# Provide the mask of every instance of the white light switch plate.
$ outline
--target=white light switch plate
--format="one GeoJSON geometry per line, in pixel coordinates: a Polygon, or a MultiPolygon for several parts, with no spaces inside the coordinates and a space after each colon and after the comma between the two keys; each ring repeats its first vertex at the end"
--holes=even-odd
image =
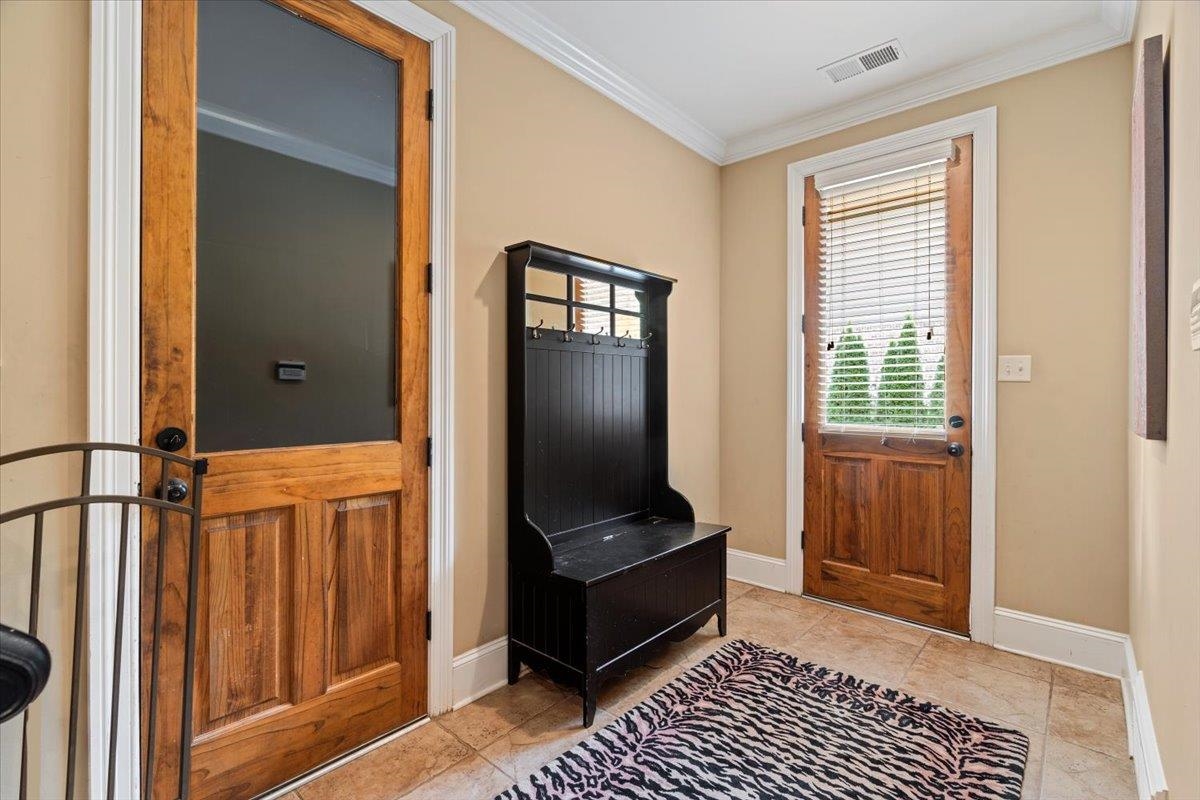
{"type": "Polygon", "coordinates": [[[1014,356],[999,356],[998,363],[998,381],[1030,382],[1032,377],[1031,355],[1016,355],[1014,356]]]}

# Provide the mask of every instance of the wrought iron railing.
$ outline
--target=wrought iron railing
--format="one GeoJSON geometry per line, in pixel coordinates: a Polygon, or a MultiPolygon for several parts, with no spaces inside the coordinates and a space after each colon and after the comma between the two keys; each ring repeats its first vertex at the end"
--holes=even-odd
{"type": "MultiPolygon", "coordinates": [[[[77,454],[82,458],[81,494],[39,503],[0,513],[0,526],[32,519],[28,631],[0,630],[0,661],[20,662],[8,675],[28,674],[30,681],[23,697],[5,698],[4,706],[9,718],[22,716],[20,798],[26,800],[28,788],[28,727],[30,707],[45,683],[52,661],[38,658],[38,629],[46,513],[78,507],[73,644],[70,655],[71,675],[67,756],[64,798],[74,798],[83,682],[84,595],[87,591],[89,540],[89,512],[93,506],[120,507],[120,531],[96,530],[91,535],[120,535],[107,763],[107,798],[113,799],[117,765],[118,725],[132,709],[121,703],[122,651],[125,632],[132,508],[157,511],[160,537],[157,549],[150,663],[147,673],[146,743],[142,789],[144,797],[153,793],[159,704],[159,667],[162,644],[162,611],[165,580],[165,537],[172,514],[183,515],[187,520],[188,555],[184,669],[182,680],[178,797],[187,799],[192,735],[193,686],[202,487],[208,462],[140,446],[99,443],[79,443],[43,447],[0,456],[0,467],[40,457],[77,454]],[[95,494],[91,492],[93,458],[96,453],[127,453],[158,460],[160,481],[154,496],[95,494]],[[193,476],[193,487],[171,474],[172,464],[185,469],[193,476]]],[[[134,602],[141,596],[135,589],[134,602]]]]}

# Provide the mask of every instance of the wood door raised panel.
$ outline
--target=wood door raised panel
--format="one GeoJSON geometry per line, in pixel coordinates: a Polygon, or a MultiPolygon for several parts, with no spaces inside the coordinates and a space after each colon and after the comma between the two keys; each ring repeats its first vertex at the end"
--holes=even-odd
{"type": "Polygon", "coordinates": [[[328,683],[331,687],[378,667],[398,661],[396,628],[398,558],[397,525],[397,495],[388,494],[342,500],[328,504],[330,520],[326,561],[330,575],[328,597],[329,615],[327,625],[330,637],[328,683]]]}
{"type": "Polygon", "coordinates": [[[888,546],[887,574],[942,584],[945,576],[944,559],[945,524],[944,518],[945,468],[942,464],[897,461],[886,463],[886,539],[888,546]]]}
{"type": "Polygon", "coordinates": [[[198,612],[195,731],[197,738],[246,718],[292,702],[290,629],[292,604],[290,575],[294,556],[294,513],[290,508],[204,519],[202,526],[198,612]]]}
{"type": "Polygon", "coordinates": [[[825,559],[842,565],[867,569],[871,526],[869,501],[872,464],[870,459],[835,456],[823,458],[824,472],[824,524],[827,546],[825,559]]]}

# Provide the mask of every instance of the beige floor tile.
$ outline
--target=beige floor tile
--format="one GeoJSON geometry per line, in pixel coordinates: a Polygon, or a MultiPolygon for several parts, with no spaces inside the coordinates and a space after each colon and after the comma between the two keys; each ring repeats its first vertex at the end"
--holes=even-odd
{"type": "Polygon", "coordinates": [[[1123,702],[1055,683],[1051,696],[1048,733],[1059,739],[1116,757],[1126,756],[1128,751],[1123,702]]]}
{"type": "Polygon", "coordinates": [[[893,688],[898,686],[921,649],[920,644],[914,644],[873,634],[865,630],[842,623],[823,620],[814,625],[800,640],[787,646],[785,650],[806,661],[810,661],[873,682],[893,688]]]}
{"type": "Polygon", "coordinates": [[[738,637],[786,650],[806,659],[887,685],[952,708],[1022,730],[1031,740],[1021,798],[1055,800],[1078,798],[1134,798],[1133,770],[1128,760],[1119,682],[1044,663],[796,597],[731,582],[728,637],[718,637],[715,618],[685,642],[673,644],[651,663],[604,685],[594,726],[581,727],[581,699],[532,675],[424,726],[300,788],[287,800],[391,800],[403,796],[420,800],[488,798],[523,779],[643,700],[723,645],[738,637]]]}
{"type": "Polygon", "coordinates": [[[678,664],[661,667],[644,666],[632,670],[624,676],[608,681],[602,686],[599,698],[599,706],[615,716],[619,716],[639,703],[683,673],[684,667],[678,664]]]}
{"type": "Polygon", "coordinates": [[[473,754],[404,795],[405,800],[489,800],[512,785],[512,780],[487,760],[477,754],[473,754]]]}
{"type": "Polygon", "coordinates": [[[750,599],[778,606],[800,614],[815,621],[824,618],[829,614],[831,607],[794,594],[782,593],[759,587],[754,587],[744,595],[744,599],[750,599]]]}
{"type": "Polygon", "coordinates": [[[1120,679],[1095,674],[1058,665],[1053,665],[1053,680],[1055,686],[1067,686],[1112,700],[1119,702],[1123,702],[1120,679]]]}
{"type": "Polygon", "coordinates": [[[1040,797],[1045,744],[1046,737],[1042,734],[1030,732],[1025,732],[1029,739],[1029,750],[1026,762],[1024,779],[1022,785],[1021,800],[1039,800],[1040,797]]]}
{"type": "Polygon", "coordinates": [[[745,583],[730,579],[727,580],[726,597],[726,603],[731,602],[754,588],[751,584],[745,583]]]}
{"type": "Polygon", "coordinates": [[[612,716],[603,709],[598,709],[593,727],[582,728],[582,707],[579,697],[568,697],[509,732],[482,750],[481,754],[512,778],[521,779],[550,761],[612,720],[612,716]]]}
{"type": "Polygon", "coordinates": [[[1046,800],[1134,800],[1137,796],[1136,782],[1131,760],[1109,756],[1062,741],[1052,736],[1047,738],[1042,783],[1042,797],[1046,800]]]}
{"type": "Polygon", "coordinates": [[[980,662],[950,655],[931,647],[934,636],[914,662],[899,688],[911,694],[963,712],[990,718],[1021,729],[1040,733],[1045,731],[1050,688],[1048,682],[990,666],[980,662]]]}
{"type": "Polygon", "coordinates": [[[828,613],[822,624],[835,622],[856,628],[877,636],[881,636],[919,646],[923,645],[931,636],[930,631],[877,617],[872,615],[849,609],[828,606],[828,613]]]}
{"type": "Polygon", "coordinates": [[[302,800],[393,800],[470,755],[472,751],[469,747],[435,723],[428,723],[299,788],[298,792],[302,800]]]}
{"type": "Polygon", "coordinates": [[[1052,665],[1046,662],[1007,652],[985,645],[939,634],[932,634],[927,644],[927,648],[1001,669],[1047,682],[1051,680],[1052,665]]]}
{"type": "Polygon", "coordinates": [[[763,645],[781,648],[797,641],[815,625],[822,615],[809,611],[799,612],[753,599],[748,594],[730,605],[728,609],[728,630],[730,639],[742,639],[763,645]]]}
{"type": "Polygon", "coordinates": [[[438,722],[473,748],[481,749],[512,729],[563,699],[565,693],[547,682],[531,674],[526,674],[515,684],[505,686],[457,710],[439,717],[438,722]]]}

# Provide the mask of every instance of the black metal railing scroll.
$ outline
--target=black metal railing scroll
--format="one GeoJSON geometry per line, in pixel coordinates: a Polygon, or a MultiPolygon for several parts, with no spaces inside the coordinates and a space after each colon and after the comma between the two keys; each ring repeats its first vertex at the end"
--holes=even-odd
{"type": "MultiPolygon", "coordinates": [[[[153,627],[149,669],[142,674],[149,687],[124,687],[127,693],[146,698],[145,718],[146,743],[142,769],[142,795],[151,796],[154,785],[159,707],[165,561],[162,533],[178,528],[188,541],[187,598],[180,720],[178,798],[187,799],[191,747],[201,505],[207,462],[141,446],[100,443],[74,443],[37,448],[0,456],[0,468],[42,457],[79,457],[82,464],[79,495],[46,501],[0,513],[0,526],[23,525],[31,534],[29,614],[25,632],[0,625],[0,723],[21,716],[20,799],[27,799],[29,788],[29,720],[31,707],[46,684],[51,670],[70,664],[70,699],[63,797],[73,800],[77,795],[76,779],[81,705],[84,701],[84,635],[99,636],[98,631],[86,632],[85,605],[90,540],[95,536],[120,537],[116,592],[107,761],[107,798],[114,799],[119,725],[135,710],[122,701],[122,648],[130,634],[125,629],[127,603],[138,601],[137,587],[128,585],[130,541],[138,542],[137,517],[131,510],[157,512],[159,537],[152,607],[153,627]],[[38,637],[47,513],[77,509],[76,552],[72,645],[70,654],[52,653],[38,637]],[[92,468],[96,455],[118,454],[159,462],[159,483],[149,496],[92,493],[92,468]],[[94,506],[120,508],[119,531],[90,524],[89,513],[94,506]],[[176,473],[186,470],[193,484],[171,475],[173,466],[176,473]],[[172,515],[180,515],[187,526],[170,526],[172,515]]],[[[101,755],[93,750],[89,755],[93,760],[101,755]]]]}

